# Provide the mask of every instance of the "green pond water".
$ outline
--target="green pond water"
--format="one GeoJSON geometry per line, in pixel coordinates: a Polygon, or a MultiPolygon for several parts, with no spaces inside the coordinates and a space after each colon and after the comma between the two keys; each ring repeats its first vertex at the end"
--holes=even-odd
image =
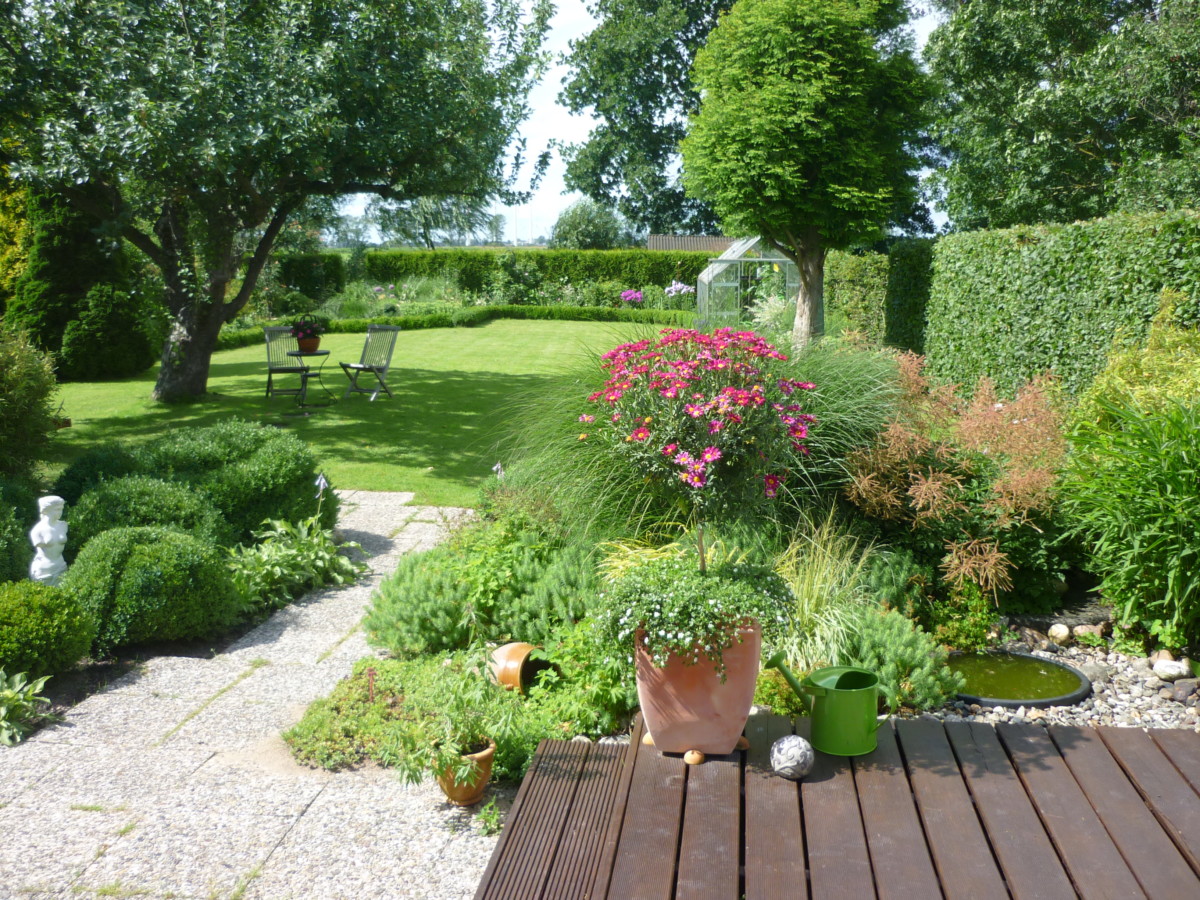
{"type": "Polygon", "coordinates": [[[1006,654],[964,654],[950,657],[947,664],[951,669],[962,673],[967,681],[963,693],[983,698],[1015,700],[1038,700],[1054,698],[1076,691],[1081,682],[1075,674],[1057,665],[1034,657],[1006,654]]]}

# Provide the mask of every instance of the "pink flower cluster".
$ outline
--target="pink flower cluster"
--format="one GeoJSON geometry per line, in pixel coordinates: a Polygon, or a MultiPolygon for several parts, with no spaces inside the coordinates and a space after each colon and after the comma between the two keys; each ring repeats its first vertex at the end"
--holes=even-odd
{"type": "Polygon", "coordinates": [[[631,304],[641,304],[643,301],[643,295],[641,291],[631,289],[625,291],[620,295],[623,302],[631,304]]]}
{"type": "MultiPolygon", "coordinates": [[[[767,456],[773,442],[785,432],[794,450],[807,453],[804,442],[814,417],[801,411],[801,405],[787,401],[795,391],[812,389],[814,384],[769,376],[763,369],[766,360],[787,360],[773,346],[752,332],[717,329],[712,335],[689,329],[664,330],[657,341],[645,340],[616,347],[601,357],[609,376],[603,387],[588,397],[591,402],[606,402],[616,423],[624,412],[630,414],[635,427],[622,430],[623,443],[652,477],[665,474],[664,464],[685,487],[696,491],[711,486],[718,473],[723,482],[743,471],[760,471],[771,464],[767,456]],[[651,444],[646,457],[633,448],[651,444]],[[702,446],[707,438],[708,446],[697,452],[686,448],[702,446]]],[[[762,491],[766,497],[775,497],[784,475],[772,472],[762,478],[762,491]]]]}

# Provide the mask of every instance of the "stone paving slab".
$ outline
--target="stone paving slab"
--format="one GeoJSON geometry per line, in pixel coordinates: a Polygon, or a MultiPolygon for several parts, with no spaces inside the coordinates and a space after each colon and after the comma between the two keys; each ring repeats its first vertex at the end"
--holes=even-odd
{"type": "MultiPolygon", "coordinates": [[[[81,703],[26,742],[0,754],[0,900],[86,900],[117,896],[189,900],[220,898],[470,898],[496,842],[473,828],[471,813],[448,806],[433,783],[406,788],[390,773],[374,767],[336,774],[299,767],[279,735],[299,719],[310,701],[328,694],[360,658],[375,654],[358,625],[380,580],[405,552],[432,547],[447,534],[447,524],[471,515],[471,511],[406,506],[413,495],[345,493],[338,531],[376,553],[367,560],[373,572],[357,585],[323,589],[273,615],[213,659],[156,657],[81,703]]],[[[495,791],[505,805],[511,792],[495,791]]]]}

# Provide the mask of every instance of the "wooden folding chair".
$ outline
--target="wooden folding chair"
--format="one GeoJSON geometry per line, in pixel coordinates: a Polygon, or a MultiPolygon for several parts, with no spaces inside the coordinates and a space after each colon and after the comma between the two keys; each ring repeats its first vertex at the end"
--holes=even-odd
{"type": "Polygon", "coordinates": [[[290,326],[265,326],[263,330],[267,349],[268,375],[266,394],[268,398],[274,395],[301,395],[304,391],[305,383],[310,371],[308,366],[300,364],[296,358],[288,356],[288,351],[299,350],[296,338],[292,336],[290,326]],[[300,376],[301,386],[296,388],[279,388],[272,385],[275,375],[296,374],[300,376]]]}
{"type": "Polygon", "coordinates": [[[392,397],[386,382],[397,334],[400,330],[399,326],[369,325],[365,342],[359,363],[339,362],[350,382],[342,398],[348,398],[351,393],[368,393],[372,402],[381,391],[392,397]],[[375,384],[367,387],[358,386],[358,378],[366,373],[370,373],[375,378],[375,384]]]}

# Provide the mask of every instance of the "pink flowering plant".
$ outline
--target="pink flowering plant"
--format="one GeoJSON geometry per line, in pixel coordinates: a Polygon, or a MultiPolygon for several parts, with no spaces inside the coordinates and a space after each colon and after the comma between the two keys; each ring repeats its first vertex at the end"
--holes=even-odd
{"type": "Polygon", "coordinates": [[[721,328],[710,334],[694,330],[664,330],[658,340],[624,344],[604,354],[602,366],[610,374],[602,389],[589,396],[594,410],[579,417],[586,427],[581,439],[602,441],[678,504],[700,527],[700,567],[704,569],[703,522],[731,517],[758,502],[774,499],[788,477],[783,462],[786,447],[806,454],[805,440],[815,417],[803,412],[799,396],[815,385],[772,374],[776,362],[787,358],[755,333],[721,328]]]}

